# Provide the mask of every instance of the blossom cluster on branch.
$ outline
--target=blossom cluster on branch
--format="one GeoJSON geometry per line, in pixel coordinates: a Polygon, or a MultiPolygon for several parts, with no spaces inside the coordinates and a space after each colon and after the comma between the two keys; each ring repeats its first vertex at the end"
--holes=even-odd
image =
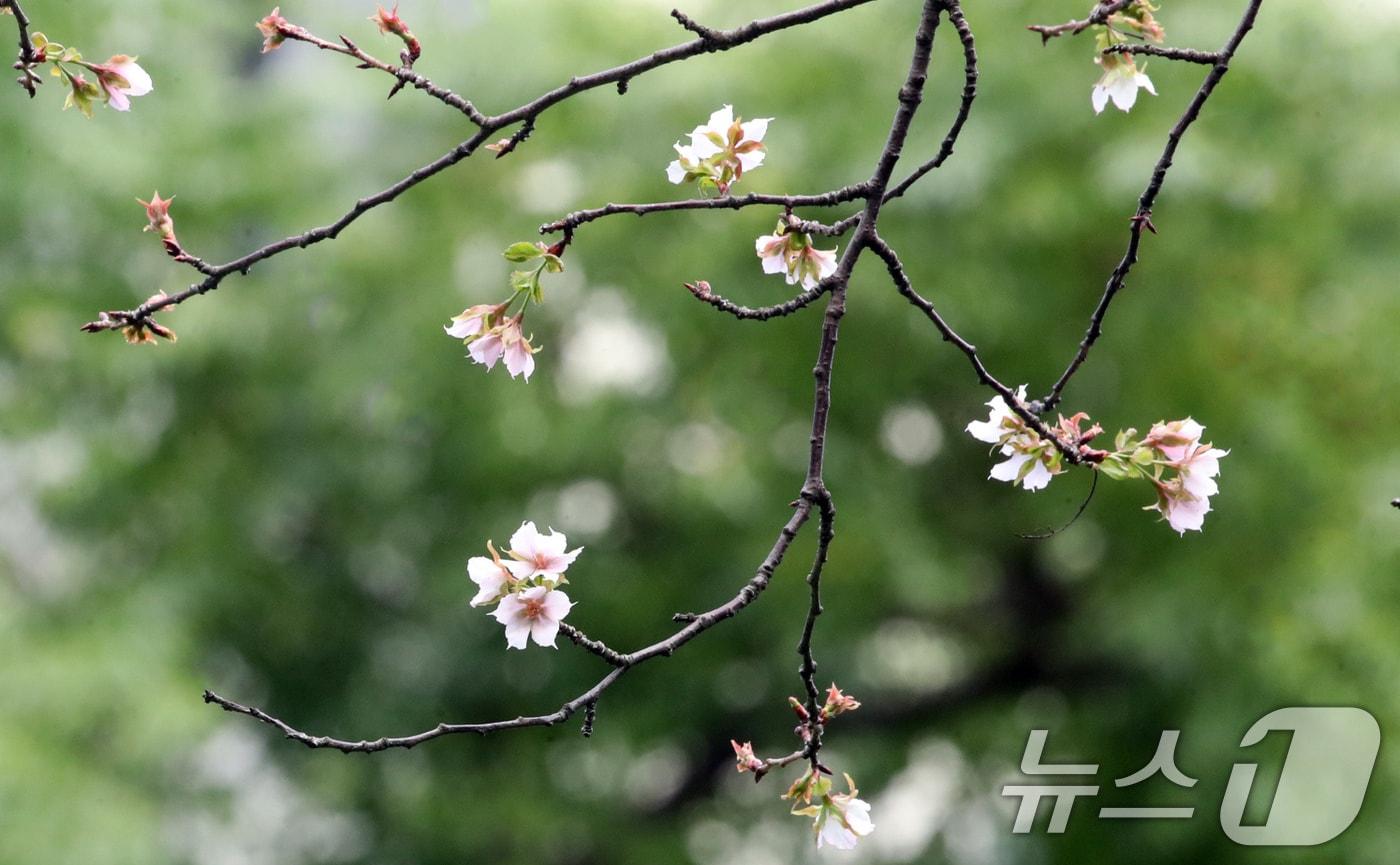
{"type": "MultiPolygon", "coordinates": [[[[1128,112],[1142,90],[1157,93],[1135,57],[1150,56],[1210,65],[1210,71],[1173,129],[1132,217],[1127,252],[1110,277],[1076,355],[1045,398],[1031,401],[1024,385],[1014,390],[993,376],[974,346],[920,293],[878,225],[882,209],[950,158],[977,96],[978,60],[973,32],[958,0],[923,0],[908,69],[884,144],[867,179],[811,196],[734,191],[767,157],[768,116],[746,121],[727,103],[673,146],[676,158],[664,169],[671,184],[692,186],[699,197],[583,210],[541,228],[541,234],[563,234],[556,242],[520,241],[506,248],[509,292],[451,317],[444,332],[465,344],[470,360],[490,370],[501,362],[511,377],[530,381],[540,348],[524,327],[528,309],[545,301],[545,279],[564,270],[563,257],[583,225],[606,216],[769,206],[782,209],[773,232],[753,241],[760,270],[802,290],[782,303],[750,309],[718,296],[704,279],[685,284],[695,298],[737,319],[762,321],[792,314],[824,299],[817,353],[808,467],[790,515],[758,569],[730,600],[704,613],[676,615],[679,628],[667,638],[629,653],[615,651],[563,621],[575,605],[562,587],[582,548],[569,550],[565,534],[524,521],[503,553],[488,540],[487,555],[470,557],[466,571],[477,590],[469,605],[491,608],[510,649],[556,646],[559,633],[612,666],[608,674],[554,712],[486,723],[442,724],[419,734],[355,742],[305,733],[263,711],[205,692],[206,701],[266,723],[309,747],[365,752],[416,745],[443,735],[554,725],[582,710],[590,734],[598,699],[623,673],[653,658],[666,656],[759,598],[809,519],[818,525],[816,552],[807,574],[808,610],[798,650],[806,701],[791,697],[800,747],[788,756],[760,759],[749,742],[732,741],[737,769],[760,779],[771,770],[804,760],[808,767],[784,792],[794,814],[811,819],[817,845],[849,849],[875,828],[849,774],[842,793],[820,757],[823,733],[833,719],[861,705],[833,683],[823,699],[817,683],[813,635],[821,607],[821,579],[834,534],[835,508],[823,475],[835,353],[853,271],[866,251],[882,260],[895,288],[968,360],[979,382],[994,391],[987,420],[968,423],[967,432],[999,455],[989,477],[1035,492],[1077,466],[1107,478],[1151,484],[1156,502],[1147,506],[1178,532],[1199,531],[1218,491],[1219,461],[1230,453],[1202,440],[1205,428],[1191,418],[1119,430],[1109,450],[1093,445],[1105,430],[1082,412],[1046,421],[1099,337],[1104,319],[1136,260],[1145,232],[1156,233],[1151,210],[1184,133],[1198,116],[1252,25],[1262,0],[1248,0],[1241,20],[1221,52],[1168,48],[1151,0],[1100,0],[1086,19],[1031,27],[1045,39],[1095,30],[1094,59],[1102,71],[1090,94],[1096,113],[1111,103],[1128,112]],[[902,178],[895,178],[928,79],[935,33],[945,20],[953,29],[964,60],[963,90],[952,124],[937,151],[902,178]],[[829,223],[803,221],[795,211],[855,204],[858,212],[829,223]],[[835,248],[823,249],[816,237],[845,237],[835,248]]],[[[84,331],[120,331],[133,344],[175,339],[174,332],[153,320],[156,314],[214,290],[226,279],[282,253],[332,239],[366,213],[483,149],[505,157],[532,136],[538,116],[577,94],[608,85],[625,94],[629,81],[658,67],[743,45],[781,30],[810,24],[875,0],[819,0],[812,5],[723,31],[705,27],[677,10],[671,14],[695,39],[591,75],[578,76],[522,105],[494,116],[414,70],[424,47],[394,6],[369,16],[380,34],[402,44],[398,65],[375,58],[346,36],[327,40],[284,18],[279,7],[255,23],[265,54],[297,41],[353,60],[358,67],[392,76],[391,97],[411,86],[464,115],[477,131],[449,151],[321,227],[282,239],[218,266],[187,252],[177,239],[170,198],[140,199],[148,224],[171,259],[197,270],[204,278],[178,294],[155,293],[136,309],[103,311],[84,331]]],[[[121,112],[154,86],[135,58],[117,54],[104,63],[86,62],[78,51],[31,32],[18,0],[0,0],[0,11],[14,14],[20,38],[19,83],[33,96],[37,67],[48,62],[69,89],[67,103],[90,117],[98,100],[121,112]]]]}

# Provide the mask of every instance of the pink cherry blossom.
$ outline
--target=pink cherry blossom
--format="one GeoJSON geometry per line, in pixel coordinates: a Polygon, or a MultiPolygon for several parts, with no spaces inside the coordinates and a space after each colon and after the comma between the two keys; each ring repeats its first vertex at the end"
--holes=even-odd
{"type": "Polygon", "coordinates": [[[509,554],[518,561],[527,564],[525,578],[540,577],[551,580],[558,580],[567,568],[572,564],[583,549],[582,546],[566,553],[567,540],[565,535],[550,529],[549,534],[541,534],[533,521],[527,521],[512,535],[509,554]]]}
{"type": "Polygon", "coordinates": [[[530,639],[542,647],[554,647],[560,624],[573,606],[567,595],[562,591],[543,586],[537,586],[518,593],[508,594],[502,598],[493,616],[504,626],[508,647],[523,650],[530,639]]]}
{"type": "Polygon", "coordinates": [[[1168,482],[1156,482],[1159,500],[1155,508],[1160,511],[1171,527],[1182,535],[1187,531],[1202,531],[1205,516],[1211,509],[1208,496],[1195,494],[1186,488],[1183,477],[1179,476],[1168,482]]]}
{"type": "Polygon", "coordinates": [[[501,333],[505,365],[512,378],[522,375],[527,383],[535,368],[534,354],[537,350],[523,334],[519,316],[506,324],[501,333]]]}
{"type": "Polygon", "coordinates": [[[499,330],[493,330],[483,334],[475,340],[468,344],[468,352],[473,361],[491,370],[504,354],[504,345],[499,330]]]}
{"type": "Polygon", "coordinates": [[[486,330],[492,317],[500,313],[504,307],[497,304],[481,304],[470,307],[451,319],[451,324],[443,328],[449,336],[459,339],[468,339],[481,333],[486,330]]]}
{"type": "Polygon", "coordinates": [[[153,89],[153,83],[148,73],[136,63],[136,59],[125,55],[115,55],[103,64],[82,64],[98,75],[98,82],[105,93],[108,105],[117,111],[128,111],[130,107],[130,98],[149,94],[153,89]]]}
{"type": "Polygon", "coordinates": [[[762,263],[764,274],[784,274],[788,285],[801,283],[804,289],[811,290],[837,270],[837,249],[819,250],[813,244],[811,235],[791,229],[788,223],[780,221],[774,234],[758,237],[755,242],[755,250],[762,263]]]}
{"type": "Polygon", "coordinates": [[[468,563],[468,573],[471,580],[478,585],[479,591],[470,602],[470,606],[475,607],[493,603],[506,594],[511,585],[526,577],[531,569],[525,563],[509,559],[502,560],[492,549],[492,557],[472,557],[468,563]]]}
{"type": "Polygon", "coordinates": [[[1211,510],[1209,498],[1218,492],[1219,460],[1230,453],[1201,441],[1205,428],[1189,416],[1186,420],[1159,423],[1153,426],[1143,443],[1155,449],[1167,462],[1168,466],[1177,470],[1177,476],[1166,482],[1157,481],[1158,503],[1155,507],[1162,513],[1173,529],[1184,535],[1186,531],[1201,531],[1205,515],[1211,510]]]}
{"type": "Polygon", "coordinates": [[[740,744],[735,740],[731,740],[731,745],[735,753],[736,768],[739,773],[750,772],[759,772],[765,768],[764,762],[755,755],[751,742],[740,744]]]}

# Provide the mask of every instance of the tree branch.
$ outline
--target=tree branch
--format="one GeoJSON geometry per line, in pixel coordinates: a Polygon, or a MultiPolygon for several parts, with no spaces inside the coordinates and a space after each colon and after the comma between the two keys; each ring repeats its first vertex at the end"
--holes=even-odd
{"type": "Polygon", "coordinates": [[[1218,59],[1183,113],[1172,128],[1146,188],[1140,197],[1136,213],[1130,220],[1129,240],[1126,252],[1110,276],[1100,300],[1092,314],[1088,328],[1074,357],[1042,402],[1045,410],[1053,409],[1060,401],[1065,388],[1086,359],[1103,330],[1103,322],[1114,299],[1124,286],[1131,269],[1137,261],[1143,230],[1157,231],[1151,220],[1152,209],[1160,192],[1181,140],[1227,71],[1237,49],[1254,24],[1262,0],[1250,0],[1241,20],[1220,53],[1218,59]]]}
{"type": "Polygon", "coordinates": [[[0,0],[0,10],[9,10],[15,19],[17,27],[19,48],[16,63],[12,66],[21,73],[16,82],[33,98],[37,92],[37,88],[42,82],[42,78],[32,70],[41,62],[34,48],[29,31],[31,22],[18,0],[0,0]]]}
{"type": "Polygon", "coordinates": [[[1077,447],[1072,443],[1065,442],[1042,421],[1038,415],[1016,398],[1015,391],[993,376],[979,356],[977,348],[952,328],[931,303],[915,290],[896,252],[882,237],[876,235],[869,240],[872,251],[885,262],[889,274],[900,294],[927,316],[946,342],[950,342],[967,357],[979,381],[999,394],[1010,408],[1044,439],[1053,443],[1069,462],[1076,464],[1084,461],[1077,447]]]}
{"type": "MultiPolygon", "coordinates": [[[[571,80],[508,112],[481,118],[478,132],[435,161],[424,165],[387,189],[359,201],[335,222],[270,244],[223,265],[204,265],[198,269],[207,279],[184,290],[152,301],[130,310],[110,310],[83,329],[95,332],[130,326],[147,327],[153,314],[214,290],[232,273],[246,274],[253,265],[291,249],[298,249],[332,238],[366,212],[392,200],[414,186],[471,156],[490,136],[521,122],[531,128],[536,118],[551,107],[571,97],[608,84],[620,84],[652,70],[708,52],[728,50],[748,43],[774,32],[811,23],[874,0],[827,0],[807,7],[755,21],[727,31],[713,31],[711,36],[668,48],[623,65],[571,80]]],[[[302,39],[335,52],[360,57],[351,50],[319,39],[303,32],[302,39]]],[[[519,141],[513,137],[507,146],[512,149],[519,141]]]]}
{"type": "Polygon", "coordinates": [[[1141,44],[1120,43],[1104,49],[1101,53],[1106,55],[1115,53],[1153,56],[1205,65],[1217,65],[1222,61],[1223,53],[1141,44]]]}
{"type": "Polygon", "coordinates": [[[580,226],[611,215],[630,214],[641,217],[649,214],[689,210],[737,210],[757,205],[779,206],[789,209],[808,207],[829,207],[861,198],[866,194],[866,184],[854,184],[836,190],[814,195],[781,195],[754,193],[706,199],[691,199],[639,204],[624,204],[610,203],[601,207],[574,212],[561,219],[542,225],[539,230],[543,234],[556,233],[561,231],[570,232],[580,226]]]}
{"type": "Polygon", "coordinates": [[[685,287],[699,300],[740,320],[754,320],[765,321],[773,318],[787,316],[808,306],[829,291],[832,284],[830,280],[826,280],[783,303],[757,308],[742,306],[713,293],[708,282],[685,283],[685,287]]]}
{"type": "Polygon", "coordinates": [[[1067,34],[1076,35],[1092,26],[1105,23],[1111,15],[1131,5],[1136,0],[1113,0],[1113,2],[1099,2],[1093,9],[1087,18],[1080,20],[1074,20],[1058,25],[1031,25],[1026,28],[1040,34],[1044,44],[1052,38],[1067,34]]]}
{"type": "Polygon", "coordinates": [[[730,601],[701,615],[666,639],[631,653],[617,656],[614,669],[581,694],[550,713],[482,723],[442,724],[416,734],[367,740],[348,740],[306,733],[256,707],[243,705],[206,690],[202,699],[227,711],[248,716],[278,729],[286,737],[314,749],[329,748],[346,752],[376,752],[396,748],[409,748],[440,737],[465,733],[487,734],[504,730],[556,725],[565,721],[580,709],[595,705],[601,695],[630,669],[659,656],[669,656],[683,645],[720,622],[733,616],[756,599],[767,587],[776,569],[811,513],[812,505],[803,499],[781,531],[775,543],[755,574],[730,601]]]}

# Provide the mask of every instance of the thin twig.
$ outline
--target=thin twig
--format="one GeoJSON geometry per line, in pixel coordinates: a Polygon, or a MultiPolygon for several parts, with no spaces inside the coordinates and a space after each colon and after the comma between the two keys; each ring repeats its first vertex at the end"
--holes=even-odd
{"type": "Polygon", "coordinates": [[[556,725],[565,721],[578,711],[596,703],[599,697],[630,669],[656,657],[668,656],[695,637],[748,606],[763,592],[803,524],[810,518],[812,506],[804,501],[783,527],[777,540],[755,574],[730,601],[703,614],[668,638],[631,653],[619,656],[619,665],[581,694],[550,713],[490,722],[455,724],[443,723],[416,734],[367,740],[348,740],[306,733],[259,708],[240,704],[206,689],[203,700],[231,712],[246,715],[280,730],[284,736],[313,749],[332,748],[346,753],[383,751],[393,748],[409,748],[443,736],[467,733],[487,734],[504,730],[556,725]]]}
{"type": "Polygon", "coordinates": [[[699,199],[689,199],[637,204],[610,203],[601,207],[578,211],[540,227],[540,233],[545,234],[569,230],[605,217],[620,214],[631,214],[640,217],[656,213],[692,210],[737,210],[753,206],[767,205],[787,208],[828,207],[862,198],[866,192],[866,184],[854,184],[836,190],[814,195],[781,195],[750,193],[744,195],[699,199]]]}
{"type": "Polygon", "coordinates": [[[787,316],[808,306],[826,293],[832,287],[831,279],[822,282],[810,289],[807,289],[785,302],[769,306],[753,308],[737,304],[713,292],[708,282],[685,283],[685,287],[698,299],[721,311],[729,314],[740,320],[752,320],[765,321],[773,318],[787,316]]]}
{"type": "MultiPolygon", "coordinates": [[[[226,264],[203,269],[206,279],[181,291],[130,310],[112,310],[104,313],[105,319],[139,327],[147,327],[153,314],[214,290],[233,273],[246,274],[253,265],[287,251],[308,246],[332,238],[366,212],[392,200],[414,186],[471,156],[493,135],[518,123],[531,124],[550,107],[574,96],[602,86],[628,81],[651,70],[708,52],[732,49],[752,42],[768,34],[814,22],[830,16],[866,4],[874,0],[829,0],[749,23],[730,30],[714,31],[712,36],[664,49],[628,63],[586,76],[578,76],[524,104],[499,115],[481,117],[478,132],[436,160],[421,167],[387,189],[359,201],[335,222],[267,245],[226,264]]],[[[350,55],[364,61],[363,52],[303,33],[306,41],[333,52],[350,55]]]]}
{"type": "Polygon", "coordinates": [[[1136,0],[1113,0],[1113,2],[1101,2],[1096,5],[1087,18],[1080,20],[1074,20],[1058,25],[1030,25],[1027,29],[1040,34],[1044,44],[1052,38],[1067,34],[1076,35],[1095,25],[1104,24],[1110,16],[1132,4],[1136,0]]]}
{"type": "Polygon", "coordinates": [[[1219,60],[1212,68],[1183,113],[1172,128],[1146,188],[1139,199],[1136,214],[1130,219],[1129,240],[1126,252],[1110,276],[1100,300],[1092,314],[1088,328],[1074,357],[1042,402],[1045,410],[1053,409],[1060,401],[1066,386],[1084,362],[1103,330],[1103,322],[1116,295],[1121,291],[1132,268],[1137,261],[1143,230],[1157,231],[1151,220],[1153,207],[1182,139],[1226,73],[1237,49],[1254,24],[1262,0],[1250,0],[1242,18],[1219,55],[1219,60]]]}
{"type": "Polygon", "coordinates": [[[1215,65],[1220,63],[1223,57],[1222,53],[1180,48],[1167,47],[1145,44],[1120,43],[1104,49],[1101,54],[1110,54],[1114,53],[1151,56],[1205,65],[1215,65]]]}
{"type": "Polygon", "coordinates": [[[560,631],[575,644],[594,654],[616,667],[626,666],[625,657],[602,642],[590,638],[579,629],[567,623],[560,622],[560,631]]]}
{"type": "Polygon", "coordinates": [[[885,240],[877,235],[870,240],[872,251],[884,261],[891,278],[900,294],[929,318],[944,340],[953,344],[967,357],[979,381],[999,394],[1010,408],[1044,439],[1050,441],[1072,464],[1084,461],[1077,448],[1061,439],[1027,406],[1017,399],[1015,391],[992,375],[980,357],[976,346],[965,339],[947,322],[932,304],[914,289],[905,269],[896,252],[885,240]]]}
{"type": "Polygon", "coordinates": [[[16,82],[29,93],[30,98],[36,97],[37,87],[43,83],[43,78],[32,70],[41,62],[35,50],[30,34],[31,22],[18,0],[0,0],[0,9],[10,9],[17,24],[19,50],[17,62],[12,66],[21,73],[16,82]]]}

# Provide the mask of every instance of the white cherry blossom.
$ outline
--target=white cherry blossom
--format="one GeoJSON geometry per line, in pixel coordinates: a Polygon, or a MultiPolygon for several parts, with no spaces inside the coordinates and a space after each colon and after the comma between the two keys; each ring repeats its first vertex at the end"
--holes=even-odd
{"type": "Polygon", "coordinates": [[[538,646],[554,648],[560,624],[573,606],[567,595],[562,591],[544,586],[537,586],[520,592],[506,595],[492,615],[504,626],[508,648],[524,649],[531,638],[538,646]]]}
{"type": "Polygon", "coordinates": [[[566,552],[567,540],[565,535],[550,529],[548,535],[539,532],[534,522],[527,521],[512,535],[509,552],[512,557],[528,566],[525,578],[539,577],[556,581],[575,560],[583,548],[579,548],[566,552]]]}

